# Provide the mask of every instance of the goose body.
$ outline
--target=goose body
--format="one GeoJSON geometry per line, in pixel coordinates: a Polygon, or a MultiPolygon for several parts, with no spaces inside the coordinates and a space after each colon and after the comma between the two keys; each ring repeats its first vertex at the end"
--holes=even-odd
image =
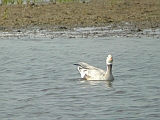
{"type": "Polygon", "coordinates": [[[88,80],[109,80],[113,81],[114,79],[113,75],[112,74],[112,69],[113,57],[110,55],[108,55],[106,61],[107,66],[107,70],[105,71],[101,69],[95,67],[83,62],[78,62],[78,64],[73,64],[76,65],[78,66],[78,71],[80,72],[81,76],[81,78],[88,80]]]}

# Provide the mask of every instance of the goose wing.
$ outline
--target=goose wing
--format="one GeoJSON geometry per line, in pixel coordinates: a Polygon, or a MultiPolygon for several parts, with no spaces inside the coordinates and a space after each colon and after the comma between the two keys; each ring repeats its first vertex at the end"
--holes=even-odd
{"type": "Polygon", "coordinates": [[[81,75],[81,78],[92,79],[96,80],[97,79],[98,79],[103,75],[105,74],[105,71],[101,69],[95,67],[83,62],[79,62],[78,64],[74,64],[74,65],[78,65],[78,69],[81,75]]]}

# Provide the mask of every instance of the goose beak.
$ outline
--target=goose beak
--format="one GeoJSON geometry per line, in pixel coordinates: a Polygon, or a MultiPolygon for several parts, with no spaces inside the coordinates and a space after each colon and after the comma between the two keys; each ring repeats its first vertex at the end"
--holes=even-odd
{"type": "Polygon", "coordinates": [[[113,61],[113,58],[111,56],[110,61],[113,61]]]}

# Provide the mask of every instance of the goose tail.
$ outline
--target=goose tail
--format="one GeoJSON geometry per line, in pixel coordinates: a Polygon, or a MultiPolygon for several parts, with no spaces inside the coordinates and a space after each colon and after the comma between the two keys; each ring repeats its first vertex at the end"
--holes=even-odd
{"type": "Polygon", "coordinates": [[[82,65],[75,63],[77,64],[73,64],[73,65],[80,66],[82,65]]]}
{"type": "Polygon", "coordinates": [[[85,74],[86,76],[87,70],[81,67],[81,65],[76,63],[77,64],[72,64],[78,66],[78,68],[77,68],[81,76],[81,78],[84,78],[85,74]]]}

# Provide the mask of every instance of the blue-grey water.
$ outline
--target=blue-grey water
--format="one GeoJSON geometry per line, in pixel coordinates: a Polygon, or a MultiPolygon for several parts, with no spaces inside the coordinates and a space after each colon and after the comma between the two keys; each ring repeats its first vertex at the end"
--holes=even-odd
{"type": "Polygon", "coordinates": [[[159,120],[160,116],[160,48],[159,50],[160,42],[159,38],[145,37],[139,38],[133,37],[129,38],[125,37],[103,37],[99,38],[57,38],[53,39],[47,38],[33,38],[31,39],[27,38],[19,39],[5,38],[0,40],[0,119],[3,120],[51,120],[56,119],[60,120],[89,119],[127,120],[159,120]],[[72,64],[83,61],[100,68],[106,69],[105,61],[107,54],[112,54],[114,59],[113,68],[113,74],[115,78],[114,82],[112,84],[108,85],[106,81],[84,81],[80,80],[80,76],[77,69],[78,68],[72,64]]]}

